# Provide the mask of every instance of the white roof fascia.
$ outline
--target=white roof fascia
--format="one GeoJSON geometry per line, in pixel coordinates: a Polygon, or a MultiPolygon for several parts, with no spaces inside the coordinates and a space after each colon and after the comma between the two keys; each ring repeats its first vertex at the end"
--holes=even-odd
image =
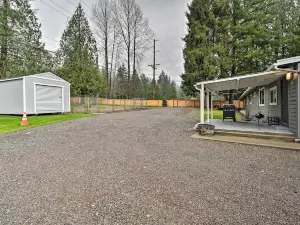
{"type": "Polygon", "coordinates": [[[296,57],[287,58],[285,59],[277,60],[277,66],[285,65],[289,64],[296,63],[300,62],[300,56],[296,56],[296,57]]]}
{"type": "Polygon", "coordinates": [[[64,80],[55,79],[43,77],[39,76],[31,75],[27,77],[31,77],[39,79],[43,79],[47,80],[56,81],[67,83],[70,83],[64,80]]]}
{"type": "Polygon", "coordinates": [[[0,82],[3,82],[15,80],[23,79],[25,77],[15,77],[17,78],[12,78],[0,80],[0,82]]]}
{"type": "Polygon", "coordinates": [[[200,85],[202,84],[206,85],[204,84],[219,83],[227,81],[240,80],[247,78],[257,77],[260,76],[272,74],[278,72],[284,72],[279,70],[277,71],[270,71],[264,72],[253,74],[251,74],[240,76],[231,77],[217,80],[213,80],[200,82],[195,85],[195,87],[200,85]]]}

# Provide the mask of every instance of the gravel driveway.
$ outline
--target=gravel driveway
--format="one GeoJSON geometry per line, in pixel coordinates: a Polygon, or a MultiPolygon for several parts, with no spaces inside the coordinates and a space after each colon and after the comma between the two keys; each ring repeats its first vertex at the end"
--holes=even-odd
{"type": "Polygon", "coordinates": [[[300,224],[300,152],[233,144],[205,141],[192,138],[195,114],[188,109],[159,109],[154,110],[109,114],[33,129],[29,131],[0,136],[0,224],[300,224]]]}

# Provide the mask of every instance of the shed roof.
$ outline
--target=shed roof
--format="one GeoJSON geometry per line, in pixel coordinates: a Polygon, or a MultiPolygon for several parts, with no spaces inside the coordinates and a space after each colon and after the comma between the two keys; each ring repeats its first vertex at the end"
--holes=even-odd
{"type": "Polygon", "coordinates": [[[68,84],[68,82],[56,75],[50,72],[46,72],[44,73],[35,74],[31,75],[18,77],[5,79],[0,80],[0,82],[3,82],[13,80],[23,79],[25,77],[32,77],[45,79],[59,81],[67,82],[68,84]]]}

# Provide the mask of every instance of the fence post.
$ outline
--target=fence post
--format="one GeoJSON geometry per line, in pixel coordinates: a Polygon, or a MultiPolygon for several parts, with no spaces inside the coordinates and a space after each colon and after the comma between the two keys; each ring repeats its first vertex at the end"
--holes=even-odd
{"type": "Polygon", "coordinates": [[[115,111],[115,99],[113,99],[113,111],[115,111]]]}
{"type": "Polygon", "coordinates": [[[90,97],[88,97],[88,113],[90,113],[90,97]]]}
{"type": "Polygon", "coordinates": [[[185,109],[187,106],[186,101],[188,100],[185,100],[185,109]]]}

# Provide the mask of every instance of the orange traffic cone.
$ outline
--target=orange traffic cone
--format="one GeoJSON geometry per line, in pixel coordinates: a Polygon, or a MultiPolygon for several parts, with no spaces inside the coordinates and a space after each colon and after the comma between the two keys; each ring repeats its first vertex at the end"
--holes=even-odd
{"type": "Polygon", "coordinates": [[[29,125],[28,122],[26,114],[26,112],[24,112],[23,115],[21,123],[21,126],[28,126],[29,125]]]}

